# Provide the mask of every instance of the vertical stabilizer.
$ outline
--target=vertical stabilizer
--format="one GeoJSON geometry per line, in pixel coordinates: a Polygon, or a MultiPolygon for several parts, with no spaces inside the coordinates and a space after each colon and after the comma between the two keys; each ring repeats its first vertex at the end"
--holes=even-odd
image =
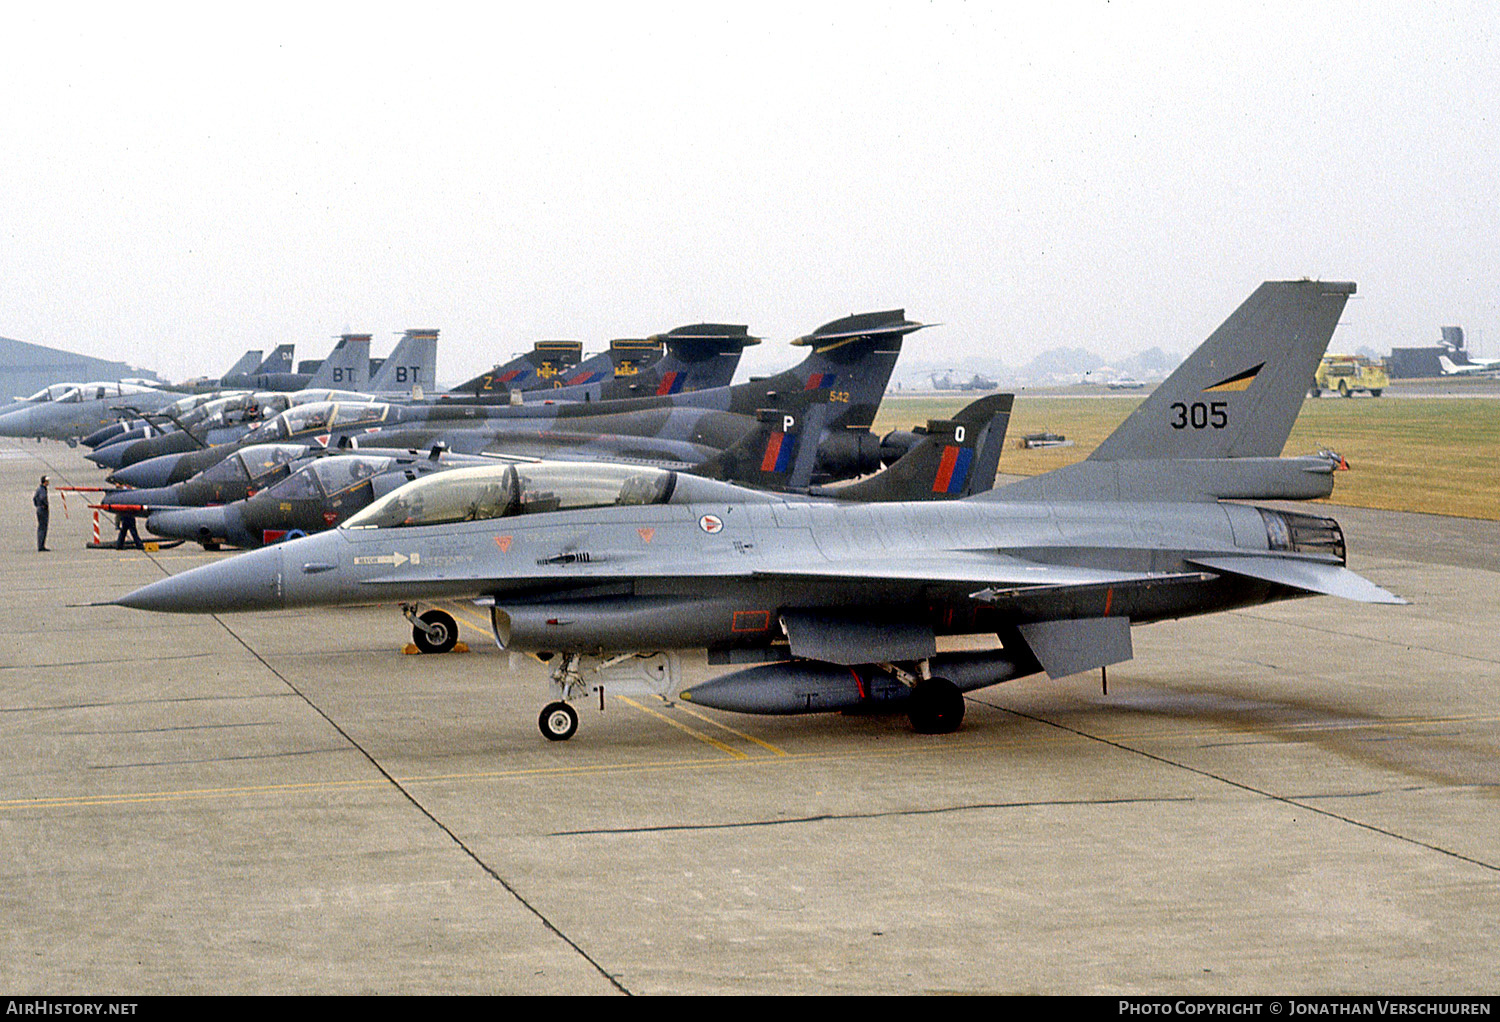
{"type": "Polygon", "coordinates": [[[867,430],[874,420],[906,336],[927,325],[907,320],[903,309],[859,314],[828,323],[791,343],[812,349],[801,364],[768,378],[730,387],[729,410],[747,414],[776,403],[779,395],[824,389],[830,392],[829,429],[867,430]]]}
{"type": "Polygon", "coordinates": [[[222,375],[221,379],[252,374],[264,359],[264,352],[260,349],[252,349],[245,352],[235,364],[222,375]]]}
{"type": "Polygon", "coordinates": [[[369,384],[369,392],[376,394],[435,394],[437,329],[408,329],[391,353],[382,364],[379,371],[369,384]]]}
{"type": "Polygon", "coordinates": [[[478,398],[508,395],[512,391],[526,391],[545,387],[560,386],[564,373],[580,363],[583,342],[567,340],[544,340],[535,343],[533,350],[517,356],[507,363],[500,364],[457,386],[449,393],[471,395],[478,398]]]}
{"type": "Polygon", "coordinates": [[[1093,462],[1160,459],[1274,457],[1281,453],[1348,298],[1356,290],[1353,283],[1302,280],[1264,283],[1088,457],[1093,462]]]}
{"type": "Polygon", "coordinates": [[[828,407],[828,391],[812,391],[796,395],[782,407],[757,409],[757,426],[732,446],[693,470],[695,474],[757,487],[777,490],[802,489],[808,485],[816,460],[817,448],[823,436],[828,407]]]}
{"type": "Polygon", "coordinates": [[[290,344],[283,344],[278,346],[259,365],[251,374],[258,376],[286,373],[291,373],[293,369],[294,345],[290,344]]]}
{"type": "Polygon", "coordinates": [[[306,385],[306,389],[334,389],[364,391],[369,385],[369,357],[371,334],[345,334],[340,337],[334,350],[322,363],[306,385]]]}
{"type": "Polygon", "coordinates": [[[820,488],[813,493],[855,501],[904,501],[957,499],[992,489],[1014,399],[1012,394],[995,394],[974,401],[947,420],[930,420],[919,443],[881,472],[849,485],[820,488]]]}

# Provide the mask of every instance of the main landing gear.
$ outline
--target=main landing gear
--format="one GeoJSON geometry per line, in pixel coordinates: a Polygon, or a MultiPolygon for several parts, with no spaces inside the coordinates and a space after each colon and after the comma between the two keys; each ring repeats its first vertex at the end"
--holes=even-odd
{"type": "Polygon", "coordinates": [[[455,619],[445,611],[434,609],[418,615],[416,604],[403,604],[401,608],[403,614],[413,625],[413,642],[422,654],[446,653],[454,648],[458,638],[458,628],[455,619]]]}
{"type": "Polygon", "coordinates": [[[907,687],[906,708],[913,729],[922,734],[947,734],[958,730],[962,723],[965,711],[965,700],[961,690],[950,680],[930,674],[929,661],[923,659],[909,669],[894,663],[878,664],[907,687]]]}
{"type": "Polygon", "coordinates": [[[930,677],[916,683],[909,696],[908,714],[914,730],[922,734],[947,734],[958,730],[962,723],[966,704],[962,692],[949,680],[939,677],[930,677]]]}

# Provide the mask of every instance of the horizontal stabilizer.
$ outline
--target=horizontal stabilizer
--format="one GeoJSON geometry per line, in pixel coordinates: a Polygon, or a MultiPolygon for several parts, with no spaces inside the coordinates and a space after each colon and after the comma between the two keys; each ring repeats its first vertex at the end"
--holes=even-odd
{"type": "Polygon", "coordinates": [[[1019,631],[1035,657],[1052,680],[1133,659],[1129,619],[1122,617],[1101,617],[1097,618],[1052,620],[1019,625],[1019,631]]]}
{"type": "Polygon", "coordinates": [[[1219,572],[1240,575],[1315,593],[1336,596],[1360,602],[1405,605],[1407,601],[1385,590],[1345,567],[1325,562],[1280,557],[1221,555],[1190,558],[1190,562],[1219,572]]]}

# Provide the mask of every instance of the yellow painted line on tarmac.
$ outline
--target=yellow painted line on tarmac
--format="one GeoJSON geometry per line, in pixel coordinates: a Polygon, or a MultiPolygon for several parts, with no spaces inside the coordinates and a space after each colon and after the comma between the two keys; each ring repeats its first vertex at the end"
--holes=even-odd
{"type": "MultiPolygon", "coordinates": [[[[725,757],[652,760],[634,763],[578,764],[400,777],[394,780],[402,786],[577,777],[625,776],[655,772],[767,766],[825,762],[855,763],[951,753],[959,749],[966,755],[1035,744],[1036,734],[1026,737],[1011,731],[994,740],[975,741],[949,736],[922,740],[900,748],[863,749],[794,753],[775,750],[773,755],[750,755],[712,740],[625,697],[618,697],[729,754],[725,757]]],[[[308,794],[377,788],[391,783],[383,777],[101,794],[38,796],[0,800],[0,814],[22,811],[232,798],[281,793],[308,794]]],[[[1287,726],[1282,731],[1349,730],[1465,723],[1491,723],[1500,717],[1476,714],[1447,717],[1425,717],[1363,724],[1287,726]]],[[[1209,732],[1146,731],[1092,736],[1114,741],[1137,741],[1151,738],[1186,739],[1232,735],[1237,733],[1228,728],[1209,732]]],[[[1069,734],[1056,735],[1058,742],[1091,737],[1069,734]]],[[[775,748],[751,738],[754,743],[769,749],[775,748]]]]}
{"type": "MultiPolygon", "coordinates": [[[[414,776],[395,778],[395,783],[402,786],[442,783],[495,781],[645,773],[736,766],[876,758],[941,752],[945,748],[936,745],[904,750],[884,749],[867,753],[819,753],[776,756],[751,756],[730,748],[731,758],[657,760],[638,763],[608,763],[414,776]]],[[[154,803],[282,793],[312,793],[380,787],[391,783],[382,777],[359,779],[189,789],[64,796],[45,796],[0,800],[0,812],[34,809],[52,809],[140,803],[154,803]]]]}
{"type": "Polygon", "coordinates": [[[640,711],[652,716],[717,749],[734,758],[741,759],[750,759],[748,754],[719,741],[711,736],[699,731],[624,696],[614,697],[640,711]]]}
{"type": "MultiPolygon", "coordinates": [[[[684,705],[679,704],[675,706],[684,713],[690,714],[705,723],[710,723],[714,726],[728,732],[737,738],[741,738],[751,744],[755,744],[775,756],[783,756],[787,754],[767,741],[763,741],[751,734],[745,734],[745,732],[735,728],[731,728],[725,723],[715,720],[696,710],[692,710],[684,705]]],[[[473,621],[457,606],[449,602],[449,609],[452,609],[454,617],[473,628],[478,630],[493,639],[493,633],[486,621],[473,621]]],[[[669,717],[665,717],[658,713],[635,702],[631,702],[629,698],[624,701],[629,702],[637,710],[641,710],[645,713],[650,713],[669,723],[683,729],[695,738],[712,743],[711,739],[690,728],[686,728],[678,723],[674,722],[669,717]]],[[[624,695],[618,697],[624,700],[624,695]]]]}
{"type": "Polygon", "coordinates": [[[754,736],[738,730],[684,705],[677,703],[674,708],[722,729],[744,740],[759,746],[769,751],[776,756],[786,756],[787,752],[754,736]]]}
{"type": "Polygon", "coordinates": [[[482,633],[485,638],[493,641],[493,632],[488,622],[472,618],[455,604],[446,604],[456,620],[482,633]]]}
{"type": "Polygon", "coordinates": [[[331,790],[341,788],[378,786],[387,783],[383,777],[355,780],[314,782],[193,789],[157,792],[137,792],[108,795],[44,796],[0,801],[0,811],[11,809],[60,808],[152,802],[159,802],[227,796],[242,796],[278,792],[331,790]]]}

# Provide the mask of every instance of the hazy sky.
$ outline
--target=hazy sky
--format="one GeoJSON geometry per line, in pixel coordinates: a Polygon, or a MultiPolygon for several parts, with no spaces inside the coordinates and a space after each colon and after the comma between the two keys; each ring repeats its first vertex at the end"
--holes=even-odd
{"type": "Polygon", "coordinates": [[[767,341],[745,361],[766,368],[795,360],[783,342],[848,312],[904,307],[913,319],[944,324],[909,341],[922,356],[990,352],[1012,366],[1061,343],[1092,348],[1107,358],[1155,345],[1187,351],[1262,280],[1309,276],[1358,282],[1334,348],[1435,343],[1440,324],[1464,324],[1500,356],[1500,13],[1486,3],[935,3],[412,5],[37,5],[8,13],[0,87],[0,335],[126,360],[173,377],[222,372],[244,349],[295,341],[299,358],[322,357],[342,330],[372,332],[380,355],[404,327],[440,327],[440,378],[461,379],[547,336],[602,342],[704,320],[747,324],[767,341]]]}

